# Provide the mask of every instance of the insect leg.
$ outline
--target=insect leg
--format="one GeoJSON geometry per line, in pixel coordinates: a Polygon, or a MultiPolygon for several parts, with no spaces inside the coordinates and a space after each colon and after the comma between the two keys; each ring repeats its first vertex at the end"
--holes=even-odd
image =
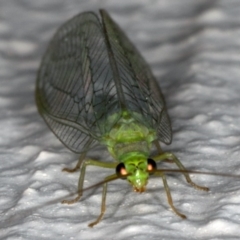
{"type": "Polygon", "coordinates": [[[102,162],[94,160],[89,159],[89,160],[84,161],[81,170],[78,185],[78,196],[75,198],[71,200],[63,200],[62,203],[65,204],[71,204],[75,203],[80,200],[81,196],[82,196],[82,192],[84,180],[85,176],[86,168],[88,165],[96,166],[106,168],[115,168],[117,165],[117,163],[110,163],[102,162]]]}
{"type": "Polygon", "coordinates": [[[158,141],[159,140],[156,140],[152,143],[154,143],[157,149],[159,155],[163,153],[163,150],[162,150],[158,141]]]}
{"type": "MultiPolygon", "coordinates": [[[[173,160],[173,161],[179,168],[179,169],[183,170],[187,170],[185,168],[179,160],[174,154],[169,152],[165,152],[165,153],[159,155],[153,158],[156,161],[161,161],[165,159],[169,159],[173,160]]],[[[192,185],[195,188],[200,190],[207,191],[209,190],[209,188],[200,186],[194,183],[191,179],[188,173],[186,172],[184,173],[183,173],[188,183],[192,185]]]]}
{"type": "MultiPolygon", "coordinates": [[[[79,158],[77,165],[73,168],[63,168],[62,171],[66,171],[67,172],[72,173],[78,170],[79,169],[80,169],[82,163],[85,158],[85,157],[87,153],[87,151],[83,151],[79,158]]],[[[91,144],[93,141],[93,139],[89,139],[84,147],[84,149],[88,149],[88,148],[91,144]]]]}
{"type": "Polygon", "coordinates": [[[80,167],[85,157],[87,152],[85,152],[81,154],[79,158],[78,162],[74,168],[64,168],[61,170],[67,172],[72,173],[78,170],[79,168],[80,170],[80,167]]]}
{"type": "Polygon", "coordinates": [[[104,179],[106,181],[103,185],[102,197],[101,212],[97,219],[93,222],[88,225],[90,227],[92,227],[99,223],[103,217],[104,214],[106,209],[106,202],[107,186],[108,182],[107,181],[112,179],[116,177],[116,174],[114,174],[109,176],[104,179]]]}
{"type": "MultiPolygon", "coordinates": [[[[159,155],[163,154],[164,153],[163,150],[162,150],[158,140],[156,140],[152,143],[154,143],[157,149],[159,155]]],[[[170,159],[164,159],[160,160],[162,161],[170,163],[173,163],[174,161],[170,159]]]]}
{"type": "Polygon", "coordinates": [[[162,173],[156,173],[153,175],[161,176],[161,177],[163,181],[165,191],[166,191],[168,202],[173,211],[179,216],[184,219],[187,217],[183,214],[182,214],[174,207],[170,191],[170,189],[167,183],[166,176],[162,173]]]}

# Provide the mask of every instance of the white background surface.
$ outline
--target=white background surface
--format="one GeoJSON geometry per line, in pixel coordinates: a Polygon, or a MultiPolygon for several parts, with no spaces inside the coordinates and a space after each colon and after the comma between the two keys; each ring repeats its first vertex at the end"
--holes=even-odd
{"type": "MultiPolygon", "coordinates": [[[[188,219],[182,220],[171,211],[166,199],[161,179],[154,178],[149,181],[148,191],[142,194],[134,193],[127,183],[120,180],[110,183],[107,198],[107,210],[102,222],[91,230],[86,224],[96,219],[100,211],[101,188],[86,191],[81,201],[73,205],[63,205],[59,202],[69,194],[76,192],[79,173],[69,174],[60,171],[63,167],[75,165],[78,157],[69,151],[54,137],[37,112],[34,100],[34,93],[36,74],[41,58],[52,35],[63,22],[80,12],[105,8],[133,41],[150,64],[160,84],[165,97],[173,129],[173,143],[169,146],[162,145],[163,149],[174,152],[187,168],[197,170],[240,174],[240,79],[240,0],[215,1],[205,0],[160,0],[156,1],[118,0],[105,1],[89,0],[84,1],[70,0],[66,1],[54,0],[1,0],[0,7],[0,145],[0,239],[24,239],[28,240],[49,239],[106,239],[139,239],[239,239],[240,227],[240,183],[238,179],[191,174],[194,181],[211,189],[209,193],[198,191],[188,185],[182,175],[169,175],[168,181],[176,208],[187,215],[188,219]]],[[[89,166],[84,185],[89,186],[101,180],[113,172],[89,166]]],[[[104,148],[89,152],[88,157],[110,161],[111,157],[104,148]]]]}

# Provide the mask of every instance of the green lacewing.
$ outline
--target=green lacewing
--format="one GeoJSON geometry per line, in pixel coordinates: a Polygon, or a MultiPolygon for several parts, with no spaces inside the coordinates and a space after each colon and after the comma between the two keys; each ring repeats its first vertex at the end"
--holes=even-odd
{"type": "Polygon", "coordinates": [[[145,60],[120,28],[112,19],[105,10],[100,10],[101,19],[93,12],[84,12],[74,17],[62,25],[53,37],[42,60],[37,78],[36,91],[36,101],[39,112],[50,129],[63,144],[72,151],[81,155],[75,168],[71,169],[65,168],[64,171],[73,172],[81,168],[78,189],[78,196],[72,200],[66,200],[62,202],[70,204],[79,200],[82,195],[86,166],[91,165],[104,168],[115,168],[114,173],[106,178],[103,182],[101,213],[97,219],[88,225],[92,227],[101,221],[105,211],[106,205],[107,183],[119,178],[126,179],[137,193],[145,191],[149,175],[158,176],[162,178],[169,204],[174,212],[181,217],[186,217],[174,207],[164,171],[157,168],[156,162],[163,161],[173,161],[184,175],[188,183],[196,188],[207,191],[208,188],[199,186],[190,179],[188,172],[174,154],[161,151],[159,141],[170,145],[172,138],[171,125],[163,96],[157,82],[145,60]],[[114,160],[110,163],[91,159],[85,159],[87,152],[99,144],[104,145],[114,160]],[[158,156],[150,157],[153,144],[158,149],[158,156]]]}

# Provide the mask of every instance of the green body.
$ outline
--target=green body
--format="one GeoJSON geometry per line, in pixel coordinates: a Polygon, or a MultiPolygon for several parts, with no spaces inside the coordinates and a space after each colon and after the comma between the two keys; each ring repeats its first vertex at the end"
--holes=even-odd
{"type": "MultiPolygon", "coordinates": [[[[137,192],[145,191],[149,176],[151,174],[162,178],[169,204],[175,213],[181,217],[186,217],[177,211],[173,205],[170,192],[165,175],[161,170],[157,170],[155,161],[170,161],[175,163],[181,170],[185,170],[182,164],[173,154],[162,151],[158,141],[170,145],[172,138],[171,124],[168,116],[164,99],[158,84],[145,60],[116,23],[111,18],[106,11],[100,9],[101,21],[95,13],[88,12],[77,15],[61,26],[52,39],[44,56],[38,73],[35,96],[38,110],[48,126],[60,141],[73,152],[81,154],[76,167],[72,169],[65,168],[64,171],[73,172],[81,168],[78,186],[78,195],[75,199],[63,201],[63,203],[71,204],[79,200],[82,196],[84,180],[87,166],[92,165],[103,168],[112,168],[116,169],[113,174],[105,178],[103,185],[101,212],[97,220],[88,225],[92,227],[97,224],[103,217],[106,207],[107,186],[108,182],[125,177],[137,192]],[[111,162],[106,162],[90,159],[85,159],[88,151],[99,143],[104,144],[115,161],[111,162]],[[150,159],[153,142],[157,148],[158,155],[150,159]]],[[[207,190],[192,182],[186,170],[184,175],[187,181],[196,188],[207,190]]]]}
{"type": "Polygon", "coordinates": [[[147,182],[149,174],[147,170],[147,160],[150,155],[151,150],[153,141],[156,140],[157,136],[155,131],[148,128],[131,117],[131,115],[127,112],[123,112],[122,116],[119,120],[113,127],[109,133],[103,136],[102,142],[107,146],[109,152],[116,161],[124,163],[126,170],[130,175],[128,178],[128,180],[133,187],[135,191],[141,192],[145,190],[145,186],[147,182]]]}

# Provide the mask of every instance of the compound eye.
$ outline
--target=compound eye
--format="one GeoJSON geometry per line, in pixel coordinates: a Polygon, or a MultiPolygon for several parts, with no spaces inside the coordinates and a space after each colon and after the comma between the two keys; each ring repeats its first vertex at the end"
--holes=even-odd
{"type": "Polygon", "coordinates": [[[118,177],[122,179],[126,179],[127,173],[127,171],[126,171],[124,163],[121,163],[117,165],[116,169],[116,173],[118,177]]]}
{"type": "Polygon", "coordinates": [[[150,174],[155,172],[155,171],[157,167],[156,162],[152,159],[149,158],[148,160],[148,164],[147,169],[150,174]]]}

